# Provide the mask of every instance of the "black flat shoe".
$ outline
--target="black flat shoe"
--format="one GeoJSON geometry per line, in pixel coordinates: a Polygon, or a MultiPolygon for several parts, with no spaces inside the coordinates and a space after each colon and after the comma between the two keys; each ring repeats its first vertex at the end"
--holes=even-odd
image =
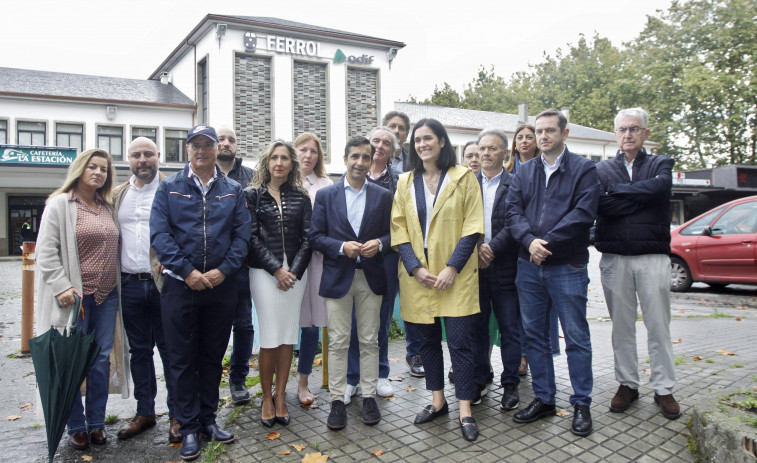
{"type": "Polygon", "coordinates": [[[463,438],[468,441],[475,441],[479,434],[479,430],[476,421],[473,417],[465,417],[460,420],[460,425],[462,433],[463,438]]]}
{"type": "Polygon", "coordinates": [[[446,401],[445,403],[438,412],[433,405],[429,405],[424,408],[421,412],[417,414],[413,424],[421,424],[426,423],[432,421],[437,417],[441,415],[449,414],[448,404],[446,401]]]}

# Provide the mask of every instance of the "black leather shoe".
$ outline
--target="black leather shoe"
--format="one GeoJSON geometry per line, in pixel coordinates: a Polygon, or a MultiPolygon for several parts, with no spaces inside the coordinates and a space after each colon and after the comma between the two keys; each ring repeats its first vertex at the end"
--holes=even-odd
{"type": "Polygon", "coordinates": [[[422,411],[417,414],[413,424],[421,424],[426,423],[432,421],[439,416],[444,415],[449,413],[448,404],[446,401],[445,404],[437,411],[433,405],[429,405],[425,407],[422,411]]]}
{"type": "Polygon", "coordinates": [[[327,420],[327,425],[328,429],[335,430],[339,430],[343,429],[346,425],[346,411],[345,406],[343,401],[339,400],[331,401],[331,410],[329,416],[327,420]]]}
{"type": "Polygon", "coordinates": [[[375,425],[380,421],[381,417],[380,411],[377,405],[376,400],[372,397],[368,397],[363,399],[363,423],[367,425],[375,425]]]}
{"type": "Polygon", "coordinates": [[[228,444],[234,442],[234,435],[218,427],[219,426],[215,423],[201,427],[200,434],[204,437],[208,439],[214,439],[219,442],[224,444],[228,444]]]}
{"type": "Polygon", "coordinates": [[[89,432],[89,441],[94,444],[98,445],[102,445],[106,444],[107,440],[107,434],[105,429],[99,428],[100,429],[95,429],[89,432]]]}
{"type": "Polygon", "coordinates": [[[517,423],[530,423],[546,417],[556,415],[556,409],[555,404],[545,404],[538,398],[536,398],[524,409],[514,414],[513,421],[517,423]]]}
{"type": "Polygon", "coordinates": [[[422,361],[420,355],[416,355],[412,356],[406,356],[406,364],[408,365],[410,374],[415,377],[425,377],[425,372],[422,361]]]}
{"type": "Polygon", "coordinates": [[[240,405],[248,403],[250,400],[250,394],[244,383],[230,383],[230,389],[232,401],[233,405],[240,405]]]}
{"type": "Polygon", "coordinates": [[[519,398],[518,385],[511,383],[504,383],[503,386],[503,396],[502,396],[500,408],[504,410],[511,410],[516,409],[519,403],[519,398]]]}
{"type": "MultiPolygon", "coordinates": [[[[265,427],[270,428],[276,423],[276,417],[274,414],[274,417],[266,419],[262,418],[262,404],[261,407],[261,422],[265,427]]],[[[272,402],[271,400],[273,406],[275,411],[275,405],[273,405],[273,399],[272,402]]]]}
{"type": "Polygon", "coordinates": [[[571,431],[574,435],[581,436],[588,436],[592,430],[592,421],[590,411],[590,407],[587,405],[575,405],[574,414],[571,431]]]}
{"type": "Polygon", "coordinates": [[[199,437],[197,433],[183,435],[183,439],[180,452],[180,455],[183,460],[187,461],[196,459],[200,453],[200,444],[199,437]]]}
{"type": "Polygon", "coordinates": [[[468,441],[475,441],[479,434],[479,430],[477,426],[476,421],[473,417],[465,417],[460,420],[460,424],[463,438],[468,441]]]}

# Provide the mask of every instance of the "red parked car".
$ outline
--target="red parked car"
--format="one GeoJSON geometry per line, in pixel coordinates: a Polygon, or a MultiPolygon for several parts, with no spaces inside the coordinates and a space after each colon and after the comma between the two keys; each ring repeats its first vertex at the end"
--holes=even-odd
{"type": "Polygon", "coordinates": [[[694,281],[703,282],[713,287],[723,287],[731,283],[750,284],[757,284],[757,196],[750,196],[721,205],[671,231],[671,290],[677,292],[687,291],[694,281]]]}

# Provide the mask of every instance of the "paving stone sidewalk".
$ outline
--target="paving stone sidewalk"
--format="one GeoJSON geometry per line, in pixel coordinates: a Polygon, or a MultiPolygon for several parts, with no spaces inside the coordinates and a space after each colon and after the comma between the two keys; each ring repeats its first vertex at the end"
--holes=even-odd
{"type": "MultiPolygon", "coordinates": [[[[327,391],[314,388],[320,407],[306,411],[297,404],[295,378],[290,379],[287,393],[291,424],[287,427],[277,425],[272,429],[281,435],[275,440],[265,438],[271,430],[260,425],[259,399],[244,407],[224,407],[219,413],[219,421],[238,438],[213,461],[244,462],[272,461],[299,462],[308,453],[320,452],[329,456],[329,462],[365,461],[412,462],[506,461],[511,462],[691,462],[696,460],[686,447],[691,408],[703,395],[725,388],[750,388],[757,384],[757,345],[754,334],[757,327],[757,291],[748,287],[715,293],[702,285],[689,294],[673,296],[672,334],[678,379],[675,394],[683,407],[684,416],[674,421],[663,418],[652,399],[653,391],[643,384],[640,398],[627,413],[610,413],[607,406],[617,387],[614,377],[610,327],[597,274],[593,269],[588,315],[592,338],[594,382],[592,413],[595,431],[587,438],[575,437],[569,431],[573,413],[568,400],[571,390],[565,354],[556,357],[557,407],[570,413],[523,425],[512,422],[512,412],[501,411],[498,373],[502,370],[497,347],[492,357],[495,371],[495,387],[473,411],[482,433],[477,442],[469,443],[462,438],[457,420],[458,408],[452,383],[445,386],[451,413],[423,426],[413,425],[414,415],[431,400],[423,379],[411,378],[404,363],[404,341],[390,342],[391,376],[401,380],[392,382],[396,391],[393,400],[378,400],[383,420],[373,428],[362,424],[360,397],[347,406],[348,428],[338,432],[328,431],[325,424],[329,411],[327,391]],[[307,446],[301,452],[292,447],[293,443],[307,446]],[[378,458],[371,453],[378,450],[384,453],[378,458]],[[716,351],[723,350],[736,355],[724,355],[716,351]]],[[[33,369],[30,358],[10,358],[19,347],[20,315],[19,263],[0,262],[0,392],[0,432],[5,437],[0,443],[4,461],[46,461],[45,432],[36,403],[33,369]],[[16,414],[22,418],[11,422],[4,418],[16,414]],[[20,410],[25,403],[33,403],[32,409],[20,410]]],[[[107,428],[111,437],[106,445],[78,453],[62,442],[55,462],[81,462],[84,455],[103,462],[162,462],[179,460],[179,449],[167,444],[167,416],[161,417],[156,427],[129,441],[117,441],[114,434],[134,414],[135,402],[110,396],[107,413],[117,415],[121,421],[107,428]]],[[[648,376],[646,333],[642,322],[637,324],[640,367],[643,382],[648,376]]],[[[533,399],[529,375],[520,383],[521,409],[533,399]]],[[[321,385],[322,367],[315,367],[310,385],[321,385]]],[[[163,387],[159,387],[158,412],[165,412],[163,387]]],[[[229,395],[225,387],[221,396],[229,395]]]]}

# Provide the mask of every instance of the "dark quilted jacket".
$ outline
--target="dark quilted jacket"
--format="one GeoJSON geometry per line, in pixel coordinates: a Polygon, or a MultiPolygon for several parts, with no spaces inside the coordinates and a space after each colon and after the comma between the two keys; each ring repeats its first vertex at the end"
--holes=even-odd
{"type": "Polygon", "coordinates": [[[248,256],[248,266],[255,268],[262,268],[272,275],[283,265],[284,249],[290,269],[300,280],[310,261],[312,251],[308,239],[312,209],[310,200],[306,193],[292,188],[287,182],[281,186],[280,192],[283,220],[276,202],[264,186],[259,188],[249,187],[244,190],[252,220],[252,231],[248,256]]]}

